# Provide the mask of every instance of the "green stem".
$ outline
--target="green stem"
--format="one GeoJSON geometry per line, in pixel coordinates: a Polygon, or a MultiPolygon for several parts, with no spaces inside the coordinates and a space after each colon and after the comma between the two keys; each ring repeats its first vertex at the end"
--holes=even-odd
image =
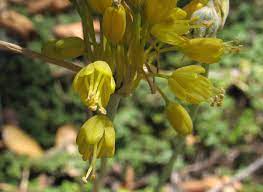
{"type": "Polygon", "coordinates": [[[71,1],[77,10],[80,16],[83,30],[83,35],[85,44],[86,56],[87,56],[89,61],[93,61],[94,60],[93,56],[92,47],[90,41],[90,31],[91,26],[89,26],[89,23],[87,18],[88,16],[87,10],[82,10],[86,7],[82,5],[79,5],[77,1],[75,0],[71,1]]]}
{"type": "Polygon", "coordinates": [[[164,168],[164,170],[163,170],[157,185],[154,191],[155,192],[160,192],[162,187],[165,183],[167,179],[171,176],[173,169],[174,163],[176,160],[179,154],[183,151],[184,145],[184,137],[178,137],[178,140],[174,143],[173,148],[174,146],[176,150],[174,151],[169,161],[164,168]]]}
{"type": "MultiPolygon", "coordinates": [[[[93,192],[99,192],[100,190],[103,186],[103,179],[105,176],[107,172],[107,160],[106,158],[102,158],[101,161],[100,170],[98,174],[98,176],[95,181],[94,184],[93,188],[93,192]]],[[[119,95],[115,94],[113,94],[110,99],[109,103],[107,107],[107,114],[109,118],[113,121],[119,105],[121,97],[119,95]]]]}

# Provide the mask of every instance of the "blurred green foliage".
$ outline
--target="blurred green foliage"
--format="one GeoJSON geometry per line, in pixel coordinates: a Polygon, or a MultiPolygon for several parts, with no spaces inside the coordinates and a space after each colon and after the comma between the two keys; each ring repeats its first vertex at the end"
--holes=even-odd
{"type": "MultiPolygon", "coordinates": [[[[176,163],[176,168],[180,168],[189,163],[195,161],[196,152],[205,148],[208,156],[213,150],[227,151],[233,148],[262,139],[263,135],[262,131],[263,123],[262,119],[263,101],[262,89],[263,81],[263,70],[262,66],[263,54],[263,29],[262,4],[258,1],[246,1],[232,0],[231,13],[224,31],[218,35],[226,40],[237,40],[245,46],[239,54],[225,56],[219,64],[211,66],[211,78],[218,86],[222,86],[228,91],[223,108],[212,108],[203,104],[195,121],[195,133],[201,139],[199,143],[184,150],[176,163]],[[238,73],[238,78],[234,75],[238,73]]],[[[33,61],[23,57],[0,52],[0,94],[2,108],[14,108],[19,118],[20,126],[31,135],[45,148],[49,148],[54,145],[54,136],[58,127],[66,123],[72,123],[78,126],[86,119],[85,110],[79,99],[73,92],[71,88],[71,76],[56,78],[52,77],[52,72],[57,71],[57,67],[50,67],[40,61],[33,61]]],[[[122,100],[120,108],[115,120],[117,135],[117,154],[111,164],[117,162],[123,165],[130,164],[134,169],[138,178],[150,173],[156,172],[149,180],[152,185],[156,182],[156,173],[161,167],[167,163],[174,147],[172,143],[175,134],[166,121],[163,114],[163,102],[158,95],[149,95],[150,91],[147,87],[146,83],[142,83],[132,97],[122,100]]],[[[47,161],[43,160],[31,163],[24,157],[19,157],[7,151],[1,151],[0,164],[0,180],[12,184],[18,184],[23,168],[29,165],[33,167],[35,173],[45,172],[54,176],[63,175],[64,165],[70,162],[83,171],[85,166],[81,159],[65,154],[60,154],[47,161]]],[[[51,31],[52,27],[59,23],[68,23],[79,20],[74,10],[56,16],[49,14],[30,16],[38,32],[39,36],[27,44],[29,48],[39,51],[42,42],[53,37],[51,31]]],[[[55,187],[46,188],[45,192],[77,192],[84,189],[75,181],[65,179],[55,187]]],[[[179,63],[181,57],[177,53],[167,54],[161,62],[168,70],[179,63]]],[[[255,186],[249,185],[243,191],[262,191],[262,185],[255,186]]],[[[37,182],[33,179],[29,186],[33,191],[37,191],[37,182]]],[[[0,39],[11,40],[4,31],[0,31],[0,39]]],[[[12,8],[27,15],[25,8],[17,6],[12,8]]],[[[12,41],[21,41],[17,38],[12,38],[12,41]]],[[[240,168],[238,165],[242,165],[242,158],[236,168],[240,168]]]]}

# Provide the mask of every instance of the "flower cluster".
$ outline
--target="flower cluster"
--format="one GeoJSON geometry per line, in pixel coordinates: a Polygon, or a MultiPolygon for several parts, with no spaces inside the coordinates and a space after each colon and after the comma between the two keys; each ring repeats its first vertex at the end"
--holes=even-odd
{"type": "Polygon", "coordinates": [[[73,83],[73,87],[85,105],[96,114],[83,125],[78,134],[77,143],[84,160],[91,160],[91,165],[84,180],[95,176],[95,162],[97,158],[114,156],[115,147],[115,133],[112,122],[107,116],[111,108],[107,108],[110,98],[114,94],[124,97],[131,95],[141,80],[147,81],[153,93],[157,90],[166,102],[165,113],[168,120],[176,132],[181,135],[192,134],[193,124],[189,112],[182,106],[188,104],[197,105],[203,102],[207,102],[214,106],[221,106],[224,95],[224,91],[215,87],[207,77],[209,65],[218,62],[223,54],[235,48],[231,45],[216,37],[216,33],[223,28],[228,14],[229,0],[193,0],[183,7],[177,7],[177,0],[120,0],[71,0],[80,15],[83,27],[84,39],[70,38],[50,41],[43,46],[43,52],[46,56],[63,59],[70,59],[83,55],[87,63],[77,74],[73,83]],[[160,55],[170,51],[178,51],[194,61],[192,65],[177,68],[170,74],[160,73],[160,55]],[[177,99],[170,100],[154,80],[156,78],[164,78],[177,99]],[[100,33],[95,33],[93,22],[97,18],[100,22],[100,33]]]}

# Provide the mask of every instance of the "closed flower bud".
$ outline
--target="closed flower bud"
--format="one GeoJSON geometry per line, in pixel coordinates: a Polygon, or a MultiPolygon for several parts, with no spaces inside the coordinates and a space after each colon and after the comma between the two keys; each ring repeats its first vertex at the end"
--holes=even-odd
{"type": "Polygon", "coordinates": [[[91,164],[88,171],[86,175],[83,179],[86,182],[90,175],[91,176],[95,176],[96,160],[98,158],[112,157],[114,155],[115,151],[115,131],[112,122],[107,116],[103,115],[97,115],[92,117],[84,123],[82,127],[81,127],[77,137],[76,142],[78,146],[78,149],[84,161],[90,160],[91,164]]]}
{"type": "Polygon", "coordinates": [[[112,5],[113,1],[114,0],[87,0],[91,8],[96,12],[102,14],[105,12],[106,8],[110,7],[112,5]]]}
{"type": "Polygon", "coordinates": [[[116,6],[108,7],[105,12],[103,18],[103,31],[105,35],[108,39],[114,43],[119,43],[122,39],[124,35],[126,27],[126,13],[124,8],[122,5],[118,5],[116,6]]]}
{"type": "Polygon", "coordinates": [[[175,131],[179,134],[185,136],[192,133],[193,128],[193,124],[190,116],[184,107],[176,103],[170,102],[167,106],[165,112],[167,118],[170,123],[175,131]]]}
{"type": "Polygon", "coordinates": [[[225,48],[224,43],[221,39],[215,38],[194,38],[196,39],[191,39],[186,43],[180,49],[185,55],[194,60],[202,63],[209,64],[215,63],[219,61],[221,57],[224,53],[225,48]]]}
{"type": "Polygon", "coordinates": [[[93,63],[92,63],[80,70],[74,78],[73,87],[78,94],[79,94],[81,99],[85,105],[89,107],[90,110],[94,111],[99,110],[102,114],[106,114],[106,109],[105,109],[109,101],[111,94],[113,94],[115,90],[115,82],[113,77],[112,72],[109,66],[106,62],[102,61],[97,61],[93,63]]]}
{"type": "Polygon", "coordinates": [[[84,42],[81,38],[75,37],[69,37],[67,38],[66,38],[58,40],[52,40],[45,43],[42,48],[42,54],[51,58],[62,59],[70,59],[78,57],[84,54],[84,50],[85,46],[84,42]]]}
{"type": "Polygon", "coordinates": [[[166,0],[165,2],[162,0],[145,0],[144,13],[145,16],[147,21],[151,24],[156,24],[161,22],[168,18],[168,17],[173,9],[174,8],[176,7],[177,0],[166,0]]]}
{"type": "Polygon", "coordinates": [[[208,103],[213,95],[213,90],[214,88],[211,82],[207,78],[200,74],[205,73],[205,69],[203,67],[195,65],[190,65],[192,66],[188,66],[180,68],[174,71],[168,80],[168,83],[170,88],[176,96],[179,99],[188,103],[194,104],[198,104],[205,101],[208,103]]]}

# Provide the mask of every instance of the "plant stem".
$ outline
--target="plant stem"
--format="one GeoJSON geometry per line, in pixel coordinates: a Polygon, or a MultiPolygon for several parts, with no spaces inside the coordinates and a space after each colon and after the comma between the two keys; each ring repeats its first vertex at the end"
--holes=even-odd
{"type": "Polygon", "coordinates": [[[181,151],[183,150],[184,146],[184,137],[178,137],[178,140],[174,143],[173,147],[174,146],[176,150],[174,151],[169,161],[164,168],[158,182],[157,186],[154,190],[154,192],[160,192],[163,185],[165,184],[166,180],[170,177],[173,170],[174,163],[176,160],[181,151]]]}
{"type": "MultiPolygon", "coordinates": [[[[106,158],[102,158],[101,161],[100,170],[98,174],[98,176],[95,181],[94,184],[93,188],[93,192],[99,192],[103,185],[103,178],[105,177],[107,170],[107,160],[106,158]]],[[[117,94],[113,94],[110,99],[109,103],[107,107],[107,116],[113,121],[118,108],[121,97],[117,94]]]]}
{"type": "Polygon", "coordinates": [[[18,45],[3,41],[0,40],[0,50],[4,50],[19,54],[21,54],[27,57],[34,59],[40,59],[48,63],[50,63],[58,66],[63,67],[73,72],[78,72],[82,67],[76,64],[72,63],[62,60],[60,60],[48,57],[41,54],[25,48],[23,48],[19,46],[18,45]]]}

